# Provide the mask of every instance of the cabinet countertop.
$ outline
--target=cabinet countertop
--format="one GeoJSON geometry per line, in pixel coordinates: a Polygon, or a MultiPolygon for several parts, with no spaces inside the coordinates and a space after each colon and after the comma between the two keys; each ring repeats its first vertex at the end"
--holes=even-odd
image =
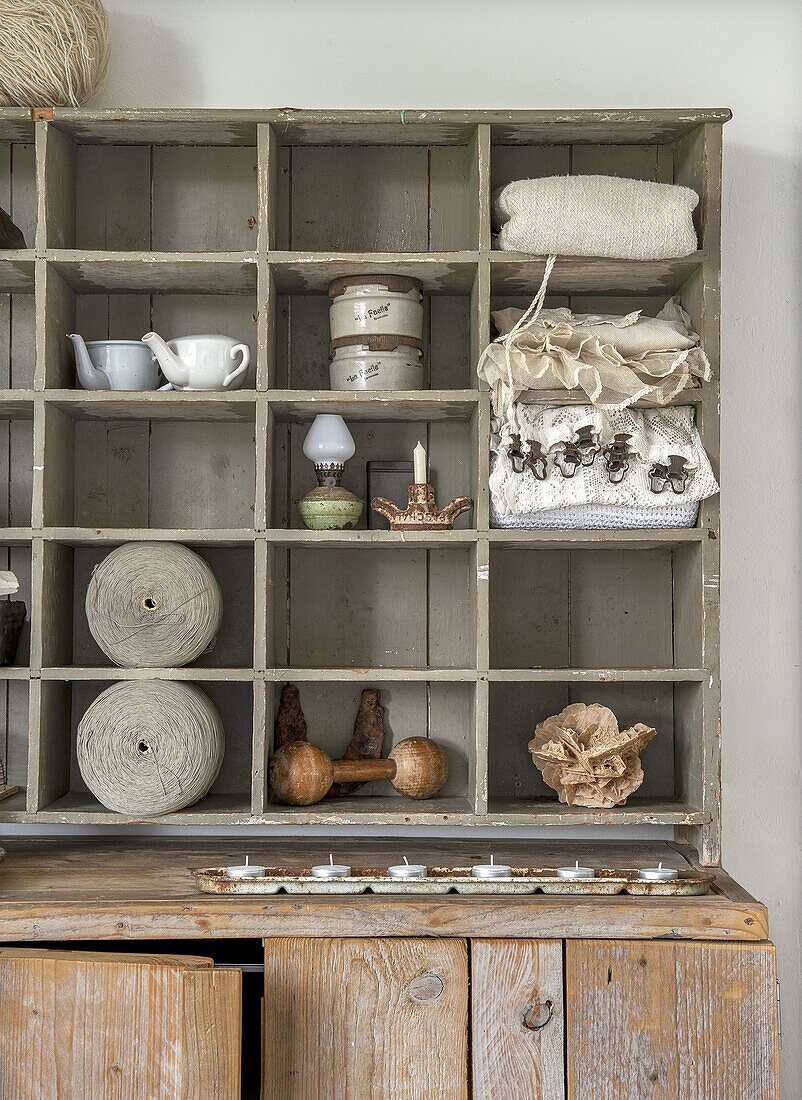
{"type": "Polygon", "coordinates": [[[668,867],[697,867],[692,849],[662,841],[621,842],[480,840],[469,837],[447,840],[337,838],[221,840],[209,838],[143,840],[80,837],[70,840],[4,840],[8,856],[0,865],[0,942],[30,942],[93,939],[178,939],[287,936],[425,936],[515,938],[659,938],[761,941],[768,937],[767,910],[720,869],[709,868],[717,878],[708,896],[679,898],[613,896],[311,895],[218,896],[199,892],[192,869],[240,863],[246,849],[252,862],[301,868],[325,859],[332,848],[337,860],[382,867],[404,857],[431,865],[466,865],[487,861],[492,850],[496,860],[514,865],[555,866],[579,860],[600,867],[642,867],[662,860],[668,867]]]}

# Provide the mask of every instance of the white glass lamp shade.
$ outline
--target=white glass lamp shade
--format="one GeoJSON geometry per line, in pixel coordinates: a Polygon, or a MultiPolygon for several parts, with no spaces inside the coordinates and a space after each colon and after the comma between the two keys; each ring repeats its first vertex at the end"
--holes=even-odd
{"type": "Polygon", "coordinates": [[[319,414],[315,418],[304,442],[303,449],[304,455],[316,465],[343,465],[355,454],[355,444],[352,436],[341,416],[333,414],[319,414]]]}

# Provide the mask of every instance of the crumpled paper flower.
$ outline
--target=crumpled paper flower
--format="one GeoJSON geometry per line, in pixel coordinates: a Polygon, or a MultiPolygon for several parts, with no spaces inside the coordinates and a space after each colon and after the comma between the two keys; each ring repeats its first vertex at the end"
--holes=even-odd
{"type": "Polygon", "coordinates": [[[639,722],[629,729],[621,731],[615,716],[609,708],[598,704],[575,703],[536,726],[534,738],[529,742],[528,748],[547,785],[557,792],[560,802],[592,808],[607,808],[625,804],[628,797],[641,786],[644,776],[639,754],[658,731],[639,722]]]}

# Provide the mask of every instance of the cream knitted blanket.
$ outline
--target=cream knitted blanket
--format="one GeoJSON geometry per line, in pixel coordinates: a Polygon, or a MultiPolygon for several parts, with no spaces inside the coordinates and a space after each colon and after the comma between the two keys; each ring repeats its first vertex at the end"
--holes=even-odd
{"type": "Polygon", "coordinates": [[[691,215],[699,199],[691,188],[669,184],[594,175],[543,178],[513,181],[493,194],[493,215],[500,249],[536,254],[648,260],[682,257],[695,251],[698,245],[691,215]]]}

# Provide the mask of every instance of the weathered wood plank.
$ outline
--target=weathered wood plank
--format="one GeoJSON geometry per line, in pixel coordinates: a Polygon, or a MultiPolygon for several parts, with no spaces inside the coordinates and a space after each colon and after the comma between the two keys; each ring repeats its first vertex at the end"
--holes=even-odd
{"type": "Polygon", "coordinates": [[[314,250],[271,252],[269,256],[271,272],[281,293],[315,293],[326,294],[330,282],[337,277],[384,273],[410,276],[421,280],[425,292],[439,294],[469,293],[473,281],[479,254],[474,251],[411,254],[412,250],[405,251],[361,252],[339,250],[335,253],[324,251],[318,247],[314,250]]]}
{"type": "Polygon", "coordinates": [[[223,393],[219,391],[151,392],[117,391],[91,391],[60,389],[46,390],[45,402],[48,409],[56,408],[71,418],[109,420],[152,420],[209,422],[216,421],[254,421],[256,404],[253,392],[244,390],[223,393]]]}
{"type": "MultiPolygon", "coordinates": [[[[284,144],[441,144],[466,142],[477,124],[493,125],[495,140],[502,144],[510,142],[555,144],[588,141],[617,143],[674,141],[703,123],[722,125],[733,116],[728,108],[531,110],[347,110],[282,108],[261,110],[133,109],[94,109],[58,107],[52,112],[60,127],[82,142],[254,145],[257,123],[272,123],[284,144]]],[[[11,137],[27,137],[30,132],[30,116],[4,113],[4,126],[11,137]]]]}
{"type": "Polygon", "coordinates": [[[459,1100],[468,1096],[467,1057],[468,969],[465,944],[459,940],[371,939],[331,940],[278,938],[265,942],[264,1100],[333,1100],[340,1097],[411,1100],[424,1096],[429,1100],[459,1100]]]}
{"type": "Polygon", "coordinates": [[[476,939],[471,942],[471,977],[473,1094],[483,1100],[511,1100],[518,1097],[530,1100],[563,1100],[565,1093],[563,1054],[563,951],[561,943],[530,940],[476,939]]]}
{"type": "MultiPolygon", "coordinates": [[[[69,727],[69,686],[62,683],[46,683],[34,680],[31,684],[31,716],[37,715],[39,723],[30,730],[28,801],[29,811],[34,812],[46,807],[69,790],[70,778],[70,743],[66,732],[69,727]]],[[[24,933],[20,938],[25,939],[24,933]]]]}
{"type": "Polygon", "coordinates": [[[121,146],[79,145],[77,151],[76,184],[76,214],[75,243],[78,248],[98,250],[129,250],[148,249],[152,247],[150,226],[151,220],[150,148],[142,145],[121,146]]]}
{"type": "Polygon", "coordinates": [[[293,151],[292,165],[291,244],[292,249],[377,252],[425,252],[428,247],[428,164],[426,148],[405,146],[343,146],[334,147],[303,147],[293,151]]]}
{"type": "Polygon", "coordinates": [[[65,1095],[98,1098],[113,1095],[121,1100],[134,1100],[146,1095],[171,1100],[239,1097],[241,976],[238,971],[213,971],[211,960],[130,956],[122,955],[0,949],[0,1001],[4,1023],[0,1039],[0,1091],[19,1100],[54,1100],[65,1095]]]}
{"type": "MultiPolygon", "coordinates": [[[[381,421],[432,421],[451,418],[466,420],[472,415],[478,400],[478,392],[469,390],[391,391],[364,391],[346,395],[334,394],[330,391],[278,390],[268,393],[268,403],[278,419],[308,423],[319,413],[336,413],[354,420],[381,421]]],[[[387,425],[382,425],[384,433],[388,431],[387,425]]],[[[349,466],[346,476],[352,472],[349,466]]]]}
{"type": "Polygon", "coordinates": [[[433,251],[452,251],[462,249],[473,249],[479,247],[478,222],[479,211],[478,198],[478,159],[475,140],[467,145],[451,145],[433,146],[428,149],[429,205],[428,250],[433,251]]]}
{"type": "Polygon", "coordinates": [[[221,295],[251,293],[256,289],[257,272],[256,255],[250,252],[208,253],[176,252],[121,252],[73,250],[54,252],[48,262],[77,293],[99,294],[122,292],[179,292],[221,295]]]}
{"type": "MultiPolygon", "coordinates": [[[[592,292],[620,295],[649,294],[662,294],[664,298],[678,291],[690,276],[701,267],[706,253],[696,252],[682,258],[669,260],[635,260],[558,257],[548,283],[551,294],[582,294],[592,292]]],[[[514,252],[492,252],[490,256],[491,288],[494,294],[521,294],[533,298],[543,278],[545,260],[514,252]]]]}
{"type": "Polygon", "coordinates": [[[257,246],[258,204],[256,149],[248,146],[167,147],[158,145],[152,152],[152,248],[161,251],[214,252],[255,251],[257,246]]]}
{"type": "Polygon", "coordinates": [[[566,1045],[569,1100],[619,1100],[623,1096],[645,1096],[687,1100],[773,1100],[779,1096],[774,949],[772,945],[597,942],[579,940],[566,944],[566,1045]]]}
{"type": "Polygon", "coordinates": [[[76,145],[67,133],[53,125],[43,124],[37,128],[37,188],[38,192],[37,247],[60,248],[70,248],[74,246],[76,229],[76,145]]]}
{"type": "Polygon", "coordinates": [[[659,550],[640,553],[613,552],[600,554],[594,551],[576,550],[569,554],[569,577],[566,603],[570,622],[570,649],[568,662],[574,666],[635,667],[667,667],[673,663],[671,551],[659,550]]]}
{"type": "Polygon", "coordinates": [[[184,423],[178,438],[171,422],[153,421],[150,430],[150,525],[157,527],[254,528],[255,486],[254,429],[250,423],[184,423]]]}

